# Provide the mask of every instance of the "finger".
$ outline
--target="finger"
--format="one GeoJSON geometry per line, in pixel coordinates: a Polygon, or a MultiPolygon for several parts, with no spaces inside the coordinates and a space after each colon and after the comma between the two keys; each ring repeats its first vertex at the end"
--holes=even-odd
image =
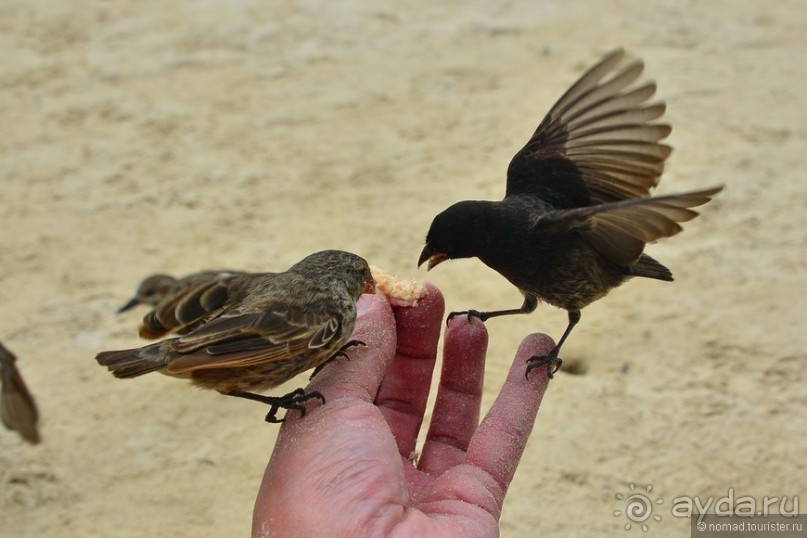
{"type": "Polygon", "coordinates": [[[419,468],[426,473],[437,475],[465,461],[468,445],[478,425],[482,395],[485,359],[488,341],[488,334],[483,322],[476,317],[458,316],[451,320],[445,334],[442,369],[438,391],[430,426],[419,463],[419,468]]]}
{"type": "Polygon", "coordinates": [[[488,487],[500,510],[506,493],[533,427],[536,415],[548,383],[546,369],[540,368],[532,371],[527,379],[525,375],[526,362],[531,356],[548,354],[555,346],[551,338],[543,334],[535,333],[526,337],[519,348],[506,380],[499,395],[472,438],[468,448],[466,462],[483,470],[495,482],[488,487]]]}
{"type": "Polygon", "coordinates": [[[445,306],[443,296],[435,286],[427,285],[427,295],[420,299],[416,306],[393,306],[397,330],[397,346],[396,353],[382,382],[376,398],[376,404],[386,419],[395,438],[401,455],[407,457],[414,451],[417,437],[424,415],[437,353],[437,345],[439,340],[445,306]]]}
{"type": "Polygon", "coordinates": [[[358,340],[366,344],[349,348],[346,353],[350,359],[339,358],[319,372],[307,389],[320,391],[328,401],[346,397],[353,397],[372,402],[375,398],[384,375],[395,354],[396,339],[395,328],[395,321],[389,302],[382,293],[362,295],[357,304],[357,320],[351,339],[358,340]]]}

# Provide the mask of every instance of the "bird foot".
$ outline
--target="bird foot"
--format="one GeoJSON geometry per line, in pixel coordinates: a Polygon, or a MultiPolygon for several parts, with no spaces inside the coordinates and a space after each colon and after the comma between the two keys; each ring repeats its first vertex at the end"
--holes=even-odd
{"type": "Polygon", "coordinates": [[[340,356],[348,360],[351,359],[350,358],[345,351],[351,347],[362,346],[367,346],[364,342],[357,340],[350,340],[345,344],[336,352],[324,362],[316,367],[309,378],[309,381],[313,379],[321,370],[324,366],[330,363],[340,356]]]}
{"type": "Polygon", "coordinates": [[[462,315],[467,315],[468,319],[475,317],[479,319],[484,323],[488,318],[487,312],[481,312],[476,310],[470,309],[471,310],[463,311],[451,312],[447,318],[447,325],[455,316],[462,315]]]}
{"type": "Polygon", "coordinates": [[[266,422],[271,423],[280,423],[285,421],[285,417],[279,419],[276,415],[279,409],[294,410],[299,411],[302,418],[306,413],[306,409],[303,404],[312,399],[318,399],[325,405],[325,398],[319,391],[313,391],[306,393],[301,387],[292,392],[280,397],[266,397],[266,402],[271,405],[270,409],[265,418],[266,422]]]}
{"type": "Polygon", "coordinates": [[[555,373],[559,370],[563,362],[561,358],[557,356],[558,351],[556,349],[546,355],[538,355],[530,357],[527,361],[527,366],[525,374],[525,378],[529,378],[529,373],[534,369],[542,366],[546,366],[547,372],[547,378],[552,379],[555,373]]]}

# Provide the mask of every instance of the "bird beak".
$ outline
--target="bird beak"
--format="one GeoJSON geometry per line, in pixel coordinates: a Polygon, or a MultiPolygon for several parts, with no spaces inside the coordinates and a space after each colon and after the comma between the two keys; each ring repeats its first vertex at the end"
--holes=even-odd
{"type": "Polygon", "coordinates": [[[418,268],[424,263],[428,261],[427,270],[430,270],[439,264],[449,259],[445,253],[437,252],[433,252],[428,245],[423,249],[418,262],[418,268]]]}
{"type": "Polygon", "coordinates": [[[131,309],[140,304],[139,300],[135,297],[134,297],[117,311],[117,314],[120,314],[131,309]]]}
{"type": "Polygon", "coordinates": [[[376,284],[374,279],[371,277],[365,281],[364,286],[362,293],[365,294],[376,294],[376,284]]]}

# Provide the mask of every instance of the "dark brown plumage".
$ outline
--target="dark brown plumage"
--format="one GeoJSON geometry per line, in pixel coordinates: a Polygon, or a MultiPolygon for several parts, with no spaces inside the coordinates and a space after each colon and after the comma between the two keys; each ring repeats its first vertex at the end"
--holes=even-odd
{"type": "Polygon", "coordinates": [[[35,401],[16,366],[16,357],[0,342],[0,418],[8,430],[16,430],[22,438],[30,443],[35,444],[40,443],[40,435],[37,426],[39,415],[35,401]]]}
{"type": "Polygon", "coordinates": [[[527,370],[546,363],[550,378],[561,362],[557,354],[580,317],[580,310],[632,276],[672,281],[671,271],[643,252],[646,243],[677,234],[682,229],[680,224],[698,216],[691,208],[707,203],[722,187],[667,196],[649,197],[650,190],[658,184],[670,147],[660,142],[670,134],[671,126],[655,122],[666,111],[663,103],[647,104],[657,88],[653,82],[634,85],[644,68],[641,60],[626,63],[623,50],[613,51],[581,77],[550,110],[526,145],[514,156],[508,168],[506,194],[502,201],[462,201],[434,217],[418,265],[428,262],[429,269],[448,259],[477,257],[517,286],[526,299],[520,308],[489,312],[467,311],[484,321],[495,316],[534,312],[540,299],[569,312],[569,325],[550,355],[531,358],[527,370]]]}
{"type": "Polygon", "coordinates": [[[155,306],[167,296],[178,293],[187,287],[224,276],[242,274],[242,272],[226,270],[206,270],[187,275],[178,279],[172,275],[164,274],[154,274],[147,277],[140,282],[134,296],[117,311],[118,315],[139,305],[155,306]]]}
{"type": "Polygon", "coordinates": [[[325,399],[317,392],[305,393],[301,388],[280,398],[253,394],[275,387],[306,370],[319,367],[355,342],[349,342],[356,318],[356,302],[361,294],[374,291],[374,282],[365,259],[347,252],[330,250],[312,254],[282,273],[247,273],[204,279],[164,299],[144,320],[141,333],[174,332],[180,336],[137,349],[103,352],[97,356],[98,362],[123,379],[155,371],[177,377],[188,378],[196,385],[223,393],[267,403],[271,408],[265,420],[278,423],[276,412],[281,408],[305,411],[301,404],[312,398],[325,399]]]}

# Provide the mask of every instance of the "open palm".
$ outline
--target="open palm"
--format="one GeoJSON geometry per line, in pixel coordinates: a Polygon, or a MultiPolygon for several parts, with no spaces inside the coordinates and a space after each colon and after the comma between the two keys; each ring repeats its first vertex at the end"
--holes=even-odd
{"type": "Polygon", "coordinates": [[[384,295],[363,296],[359,303],[359,316],[353,337],[367,346],[350,349],[351,360],[336,360],[315,377],[309,388],[323,393],[328,403],[310,409],[303,418],[292,411],[281,429],[256,501],[253,523],[253,536],[497,536],[502,505],[532,427],[548,380],[542,368],[525,379],[525,362],[529,357],[547,353],[555,345],[548,336],[533,334],[522,342],[502,391],[483,421],[479,423],[487,333],[481,321],[456,316],[446,330],[442,372],[430,425],[420,458],[415,455],[416,438],[424,417],[445,304],[440,292],[433,286],[417,306],[391,306],[384,295]]]}

